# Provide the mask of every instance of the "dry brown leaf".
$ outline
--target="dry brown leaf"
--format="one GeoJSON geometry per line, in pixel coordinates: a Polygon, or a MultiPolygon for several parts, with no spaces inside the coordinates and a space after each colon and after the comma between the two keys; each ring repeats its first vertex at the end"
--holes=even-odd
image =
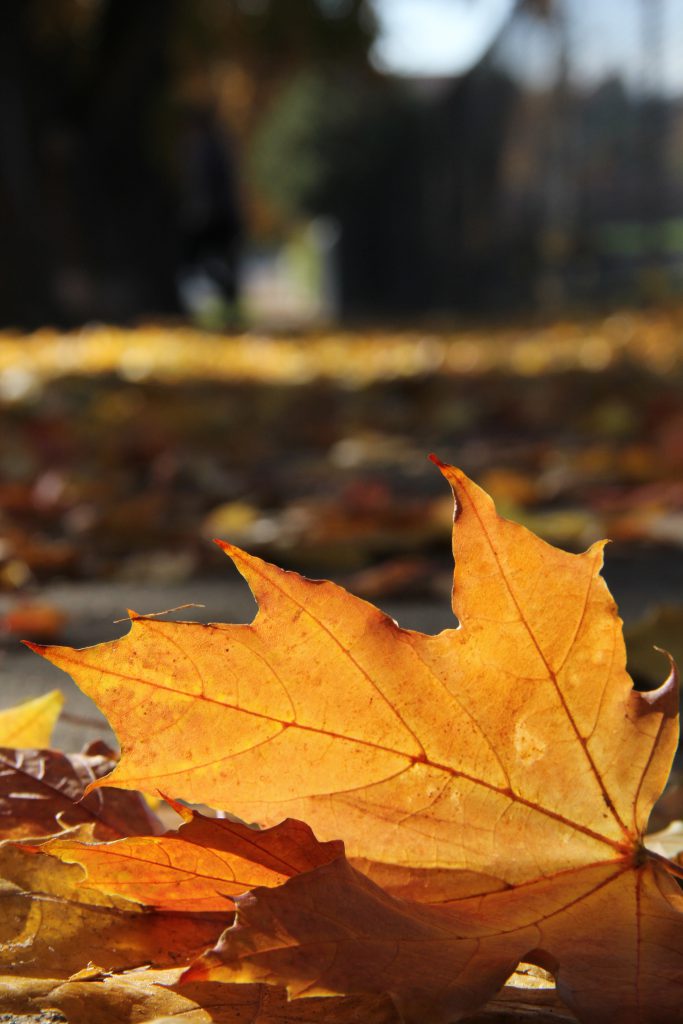
{"type": "Polygon", "coordinates": [[[115,762],[113,752],[99,741],[82,753],[66,755],[53,750],[19,750],[0,748],[0,838],[9,839],[35,838],[56,834],[66,827],[90,823],[94,825],[96,838],[104,840],[132,834],[156,834],[163,829],[140,795],[109,788],[96,791],[83,798],[87,786],[113,769],[115,762]]]}
{"type": "MultiPolygon", "coordinates": [[[[8,611],[4,616],[0,617],[0,630],[14,637],[31,637],[44,641],[56,641],[60,636],[66,622],[66,615],[61,609],[51,604],[22,601],[8,611]]],[[[41,741],[34,741],[35,745],[47,745],[41,741]]],[[[24,745],[32,745],[30,741],[24,745]]]]}
{"type": "Polygon", "coordinates": [[[178,985],[179,970],[143,970],[91,981],[62,981],[58,979],[0,977],[0,1009],[17,1014],[26,1014],[53,1008],[63,1011],[71,1024],[201,1024],[357,1024],[397,1024],[397,1017],[389,1000],[378,997],[360,997],[340,999],[315,999],[293,1004],[288,1002],[283,991],[271,987],[201,983],[178,985]]]}
{"type": "Polygon", "coordinates": [[[185,965],[214,941],[229,920],[229,915],[178,914],[149,912],[122,899],[83,889],[80,884],[81,872],[77,866],[63,864],[55,858],[37,856],[6,842],[0,845],[0,972],[7,974],[68,978],[94,960],[105,970],[120,970],[151,963],[160,966],[185,965]]]}
{"type": "Polygon", "coordinates": [[[454,1021],[473,1012],[502,986],[519,960],[537,962],[557,973],[558,993],[581,1020],[595,1024],[605,1022],[678,1021],[683,1019],[681,1003],[683,898],[674,881],[653,863],[637,871],[610,863],[565,871],[554,877],[500,892],[453,901],[446,907],[426,906],[392,897],[341,859],[274,889],[260,889],[238,900],[238,924],[224,933],[215,950],[204,955],[186,976],[193,979],[286,984],[291,996],[383,991],[391,992],[406,1021],[454,1021]]]}

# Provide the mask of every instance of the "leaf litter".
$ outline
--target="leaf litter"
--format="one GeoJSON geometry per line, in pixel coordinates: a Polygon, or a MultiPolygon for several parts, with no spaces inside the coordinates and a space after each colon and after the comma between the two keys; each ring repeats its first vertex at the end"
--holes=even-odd
{"type": "Polygon", "coordinates": [[[497,514],[490,498],[456,468],[439,464],[455,495],[453,610],[460,626],[433,637],[401,629],[380,611],[331,583],[309,581],[223,543],[256,596],[260,610],[251,626],[201,625],[133,616],[127,637],[91,649],[32,647],[69,672],[106,713],[122,744],[122,757],[109,775],[91,781],[86,791],[157,789],[182,800],[210,804],[271,829],[262,832],[185,811],[186,824],[176,833],[91,844],[76,833],[13,850],[41,865],[32,900],[30,879],[21,893],[9,878],[7,895],[23,950],[18,975],[54,970],[43,935],[59,935],[59,918],[43,911],[58,890],[71,967],[86,967],[95,947],[98,964],[119,974],[127,957],[139,969],[137,921],[150,928],[155,963],[186,961],[181,981],[226,992],[286,991],[294,1000],[283,1013],[303,1005],[320,1014],[394,1012],[407,1022],[458,1020],[483,1010],[522,960],[552,973],[565,1009],[586,1023],[656,1024],[683,1020],[682,867],[642,842],[650,811],[666,782],[679,735],[676,669],[658,689],[644,694],[632,689],[617,610],[600,575],[602,544],[578,556],[559,551],[497,514]],[[280,837],[303,839],[308,854],[282,871],[280,837]],[[253,851],[249,870],[237,870],[226,845],[247,839],[253,851]],[[238,912],[200,913],[208,879],[214,899],[228,898],[238,912]],[[280,868],[257,877],[272,838],[276,838],[280,868]],[[143,864],[164,864],[157,885],[145,890],[143,864]],[[164,900],[191,907],[194,871],[197,895],[194,911],[179,908],[170,927],[164,900]],[[246,893],[227,889],[241,875],[246,893]],[[39,851],[50,845],[62,860],[39,851]],[[195,960],[188,949],[204,942],[195,960]],[[131,873],[132,849],[140,871],[131,873]]]}

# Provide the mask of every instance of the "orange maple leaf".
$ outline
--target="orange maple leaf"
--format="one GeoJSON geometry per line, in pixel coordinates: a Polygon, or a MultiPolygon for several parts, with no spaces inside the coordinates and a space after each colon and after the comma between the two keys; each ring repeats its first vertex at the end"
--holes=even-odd
{"type": "Polygon", "coordinates": [[[289,878],[335,859],[344,852],[341,842],[318,843],[309,827],[302,822],[287,820],[268,830],[258,831],[238,822],[208,817],[169,800],[185,821],[179,829],[157,837],[131,837],[100,844],[85,844],[74,839],[57,837],[42,844],[39,850],[65,862],[79,864],[86,871],[87,887],[165,910],[186,911],[234,911],[233,896],[259,886],[278,886],[289,878]]]}
{"type": "Polygon", "coordinates": [[[294,992],[391,991],[410,1020],[427,1004],[446,1021],[471,1010],[491,995],[520,957],[532,954],[557,970],[559,991],[584,1021],[655,1022],[683,1021],[683,932],[676,866],[645,850],[641,840],[651,808],[668,775],[678,736],[676,671],[655,693],[636,693],[627,674],[620,619],[601,575],[602,544],[578,556],[559,551],[497,515],[491,499],[454,467],[440,466],[456,496],[454,611],[462,626],[432,637],[401,629],[379,610],[328,582],[313,582],[223,545],[250,584],[261,609],[251,626],[166,623],[135,616],[127,638],[86,650],[36,648],[61,667],[103,708],[123,744],[122,762],[100,785],[164,790],[270,824],[288,815],[304,818],[324,840],[343,836],[351,862],[384,886],[382,890],[341,859],[246,899],[235,931],[226,934],[219,968],[233,977],[286,982],[294,992]],[[328,953],[325,963],[310,957],[312,934],[328,953]],[[353,905],[357,912],[351,929],[346,909],[353,905]]]}

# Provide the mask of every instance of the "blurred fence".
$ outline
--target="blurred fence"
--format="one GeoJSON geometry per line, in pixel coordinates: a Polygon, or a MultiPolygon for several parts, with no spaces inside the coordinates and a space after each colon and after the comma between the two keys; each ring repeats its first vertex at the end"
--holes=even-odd
{"type": "Polygon", "coordinates": [[[0,211],[0,324],[32,329],[46,323],[68,328],[95,320],[129,322],[141,316],[188,314],[206,326],[225,327],[246,320],[293,326],[329,320],[405,320],[464,312],[509,317],[511,311],[665,300],[683,288],[683,74],[678,56],[683,42],[683,4],[676,0],[518,0],[482,58],[465,75],[410,79],[383,75],[368,61],[374,30],[358,0],[333,17],[321,3],[290,5],[141,0],[137,3],[9,3],[0,48],[0,211]]]}
{"type": "Polygon", "coordinates": [[[496,297],[505,307],[635,299],[660,300],[683,286],[683,79],[679,58],[683,35],[683,4],[658,0],[520,0],[481,62],[463,78],[444,85],[438,100],[431,100],[433,156],[425,168],[428,184],[424,191],[435,281],[432,305],[482,305],[496,297]]]}

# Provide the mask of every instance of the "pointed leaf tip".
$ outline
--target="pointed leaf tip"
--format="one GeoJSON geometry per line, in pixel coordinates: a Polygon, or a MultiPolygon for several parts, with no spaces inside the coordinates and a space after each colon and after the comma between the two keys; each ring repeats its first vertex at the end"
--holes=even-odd
{"type": "Polygon", "coordinates": [[[34,652],[44,657],[44,653],[47,649],[46,645],[39,644],[29,640],[20,640],[21,643],[34,652]]]}
{"type": "Polygon", "coordinates": [[[244,554],[242,550],[231,543],[214,537],[213,541],[226,555],[234,561],[237,558],[244,554]]]}
{"type": "Polygon", "coordinates": [[[193,816],[193,812],[191,808],[169,796],[161,790],[157,789],[158,796],[167,804],[186,822],[192,821],[193,816]]]}
{"type": "Polygon", "coordinates": [[[233,563],[240,573],[248,582],[251,588],[251,581],[248,575],[248,568],[256,563],[261,563],[261,560],[252,555],[247,551],[229,542],[218,539],[214,539],[214,541],[233,563]]]}
{"type": "Polygon", "coordinates": [[[449,467],[434,453],[429,453],[428,457],[430,461],[443,471],[449,467]]]}
{"type": "MultiPolygon", "coordinates": [[[[439,457],[432,453],[428,457],[437,467],[450,484],[453,489],[456,483],[462,485],[466,486],[470,489],[480,490],[462,469],[456,466],[442,461],[439,457]]],[[[485,495],[491,502],[490,496],[485,495]]]]}

